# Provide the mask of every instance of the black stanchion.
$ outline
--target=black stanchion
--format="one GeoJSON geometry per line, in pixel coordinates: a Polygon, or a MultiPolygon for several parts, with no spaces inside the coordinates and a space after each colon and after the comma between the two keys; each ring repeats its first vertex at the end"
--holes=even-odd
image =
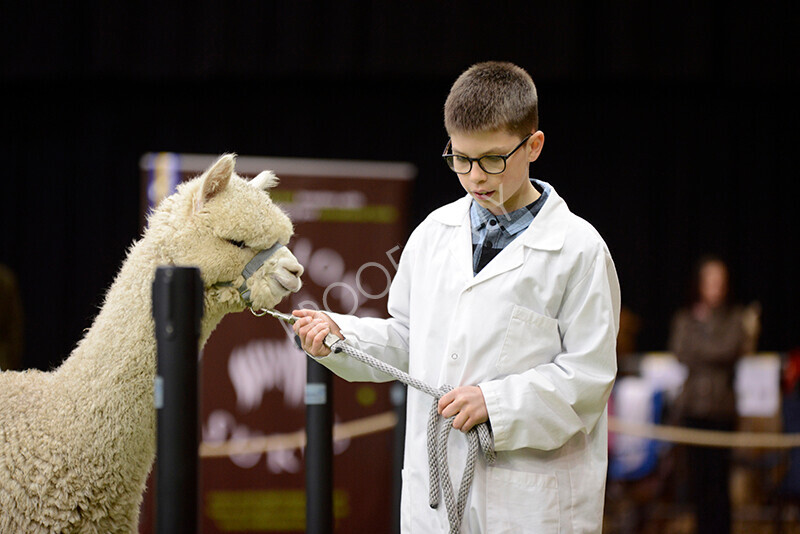
{"type": "Polygon", "coordinates": [[[407,386],[398,381],[392,384],[390,391],[390,397],[393,409],[397,417],[397,422],[393,434],[392,469],[392,506],[391,531],[395,534],[400,534],[401,518],[400,508],[402,485],[402,471],[404,456],[404,443],[405,439],[407,386]]]}
{"type": "Polygon", "coordinates": [[[308,357],[306,392],[305,390],[307,443],[305,452],[306,510],[306,534],[329,534],[333,532],[332,449],[332,373],[326,368],[308,357]]]}
{"type": "Polygon", "coordinates": [[[195,534],[198,528],[198,344],[203,307],[203,284],[198,269],[187,267],[158,267],[153,285],[153,313],[157,345],[157,374],[155,388],[157,416],[156,511],[156,534],[195,534]]]}

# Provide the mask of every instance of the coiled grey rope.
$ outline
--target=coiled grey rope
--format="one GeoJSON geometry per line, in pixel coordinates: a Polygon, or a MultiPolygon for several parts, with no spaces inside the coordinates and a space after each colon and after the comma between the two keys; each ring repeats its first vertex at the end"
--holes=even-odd
{"type": "Polygon", "coordinates": [[[479,448],[483,451],[485,459],[491,465],[496,459],[491,431],[487,422],[476,425],[466,433],[468,444],[468,453],[460,487],[456,498],[449,474],[447,455],[447,442],[452,423],[455,416],[445,419],[438,414],[438,399],[453,388],[448,384],[436,389],[404,372],[381,361],[349,345],[343,340],[339,340],[329,347],[335,352],[343,352],[359,361],[387,374],[406,384],[434,397],[427,428],[427,443],[430,475],[429,504],[433,509],[439,506],[440,493],[444,495],[450,528],[450,534],[455,534],[459,532],[467,499],[473,482],[475,464],[479,448]]]}

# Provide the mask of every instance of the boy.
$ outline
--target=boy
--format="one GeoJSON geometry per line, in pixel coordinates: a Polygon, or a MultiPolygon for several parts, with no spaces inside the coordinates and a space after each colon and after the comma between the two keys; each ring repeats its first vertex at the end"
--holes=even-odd
{"type": "MultiPolygon", "coordinates": [[[[443,156],[468,195],[436,210],[410,235],[389,293],[389,319],[359,318],[302,309],[292,312],[301,318],[293,326],[307,352],[346,380],[386,381],[389,377],[341,354],[332,354],[321,342],[330,331],[350,344],[432,386],[451,385],[455,388],[440,398],[437,409],[445,417],[455,416],[452,427],[466,432],[476,424],[489,420],[498,460],[492,467],[478,461],[460,532],[601,533],[607,458],[607,427],[606,404],[616,373],[615,347],[620,303],[618,280],[608,249],[593,227],[572,213],[550,184],[528,178],[529,164],[540,156],[545,136],[539,129],[536,87],[526,71],[510,63],[487,62],[471,66],[453,85],[445,105],[445,125],[450,138],[443,156]]],[[[429,508],[426,426],[432,398],[409,387],[401,514],[402,532],[448,532],[446,507],[429,508]]],[[[452,485],[459,488],[468,442],[455,432],[447,442],[452,485]]]]}

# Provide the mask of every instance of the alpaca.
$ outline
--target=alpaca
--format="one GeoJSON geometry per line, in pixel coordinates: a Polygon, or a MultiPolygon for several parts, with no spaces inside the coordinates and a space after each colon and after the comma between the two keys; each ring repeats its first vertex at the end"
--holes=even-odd
{"type": "Polygon", "coordinates": [[[242,268],[259,252],[279,243],[285,246],[294,232],[291,221],[271,200],[267,190],[277,184],[277,178],[267,170],[248,182],[234,173],[235,155],[225,154],[200,176],[181,185],[176,193],[165,199],[149,217],[143,237],[133,244],[93,324],[68,358],[54,371],[0,372],[0,533],[136,533],[142,496],[155,454],[154,380],[156,371],[156,346],[151,308],[151,291],[157,265],[189,265],[199,267],[204,285],[204,311],[200,341],[201,348],[225,314],[242,310],[274,307],[283,297],[299,289],[303,269],[286,247],[281,247],[245,281],[242,268]]]}

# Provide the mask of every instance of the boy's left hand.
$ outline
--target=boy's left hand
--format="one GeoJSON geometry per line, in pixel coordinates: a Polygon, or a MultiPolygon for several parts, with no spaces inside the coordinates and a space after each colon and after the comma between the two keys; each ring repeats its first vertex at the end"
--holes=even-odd
{"type": "Polygon", "coordinates": [[[479,386],[461,386],[452,390],[445,394],[439,399],[438,406],[438,411],[443,417],[448,418],[455,415],[452,426],[456,429],[466,433],[476,425],[484,422],[488,420],[488,413],[482,391],[479,386]]]}

